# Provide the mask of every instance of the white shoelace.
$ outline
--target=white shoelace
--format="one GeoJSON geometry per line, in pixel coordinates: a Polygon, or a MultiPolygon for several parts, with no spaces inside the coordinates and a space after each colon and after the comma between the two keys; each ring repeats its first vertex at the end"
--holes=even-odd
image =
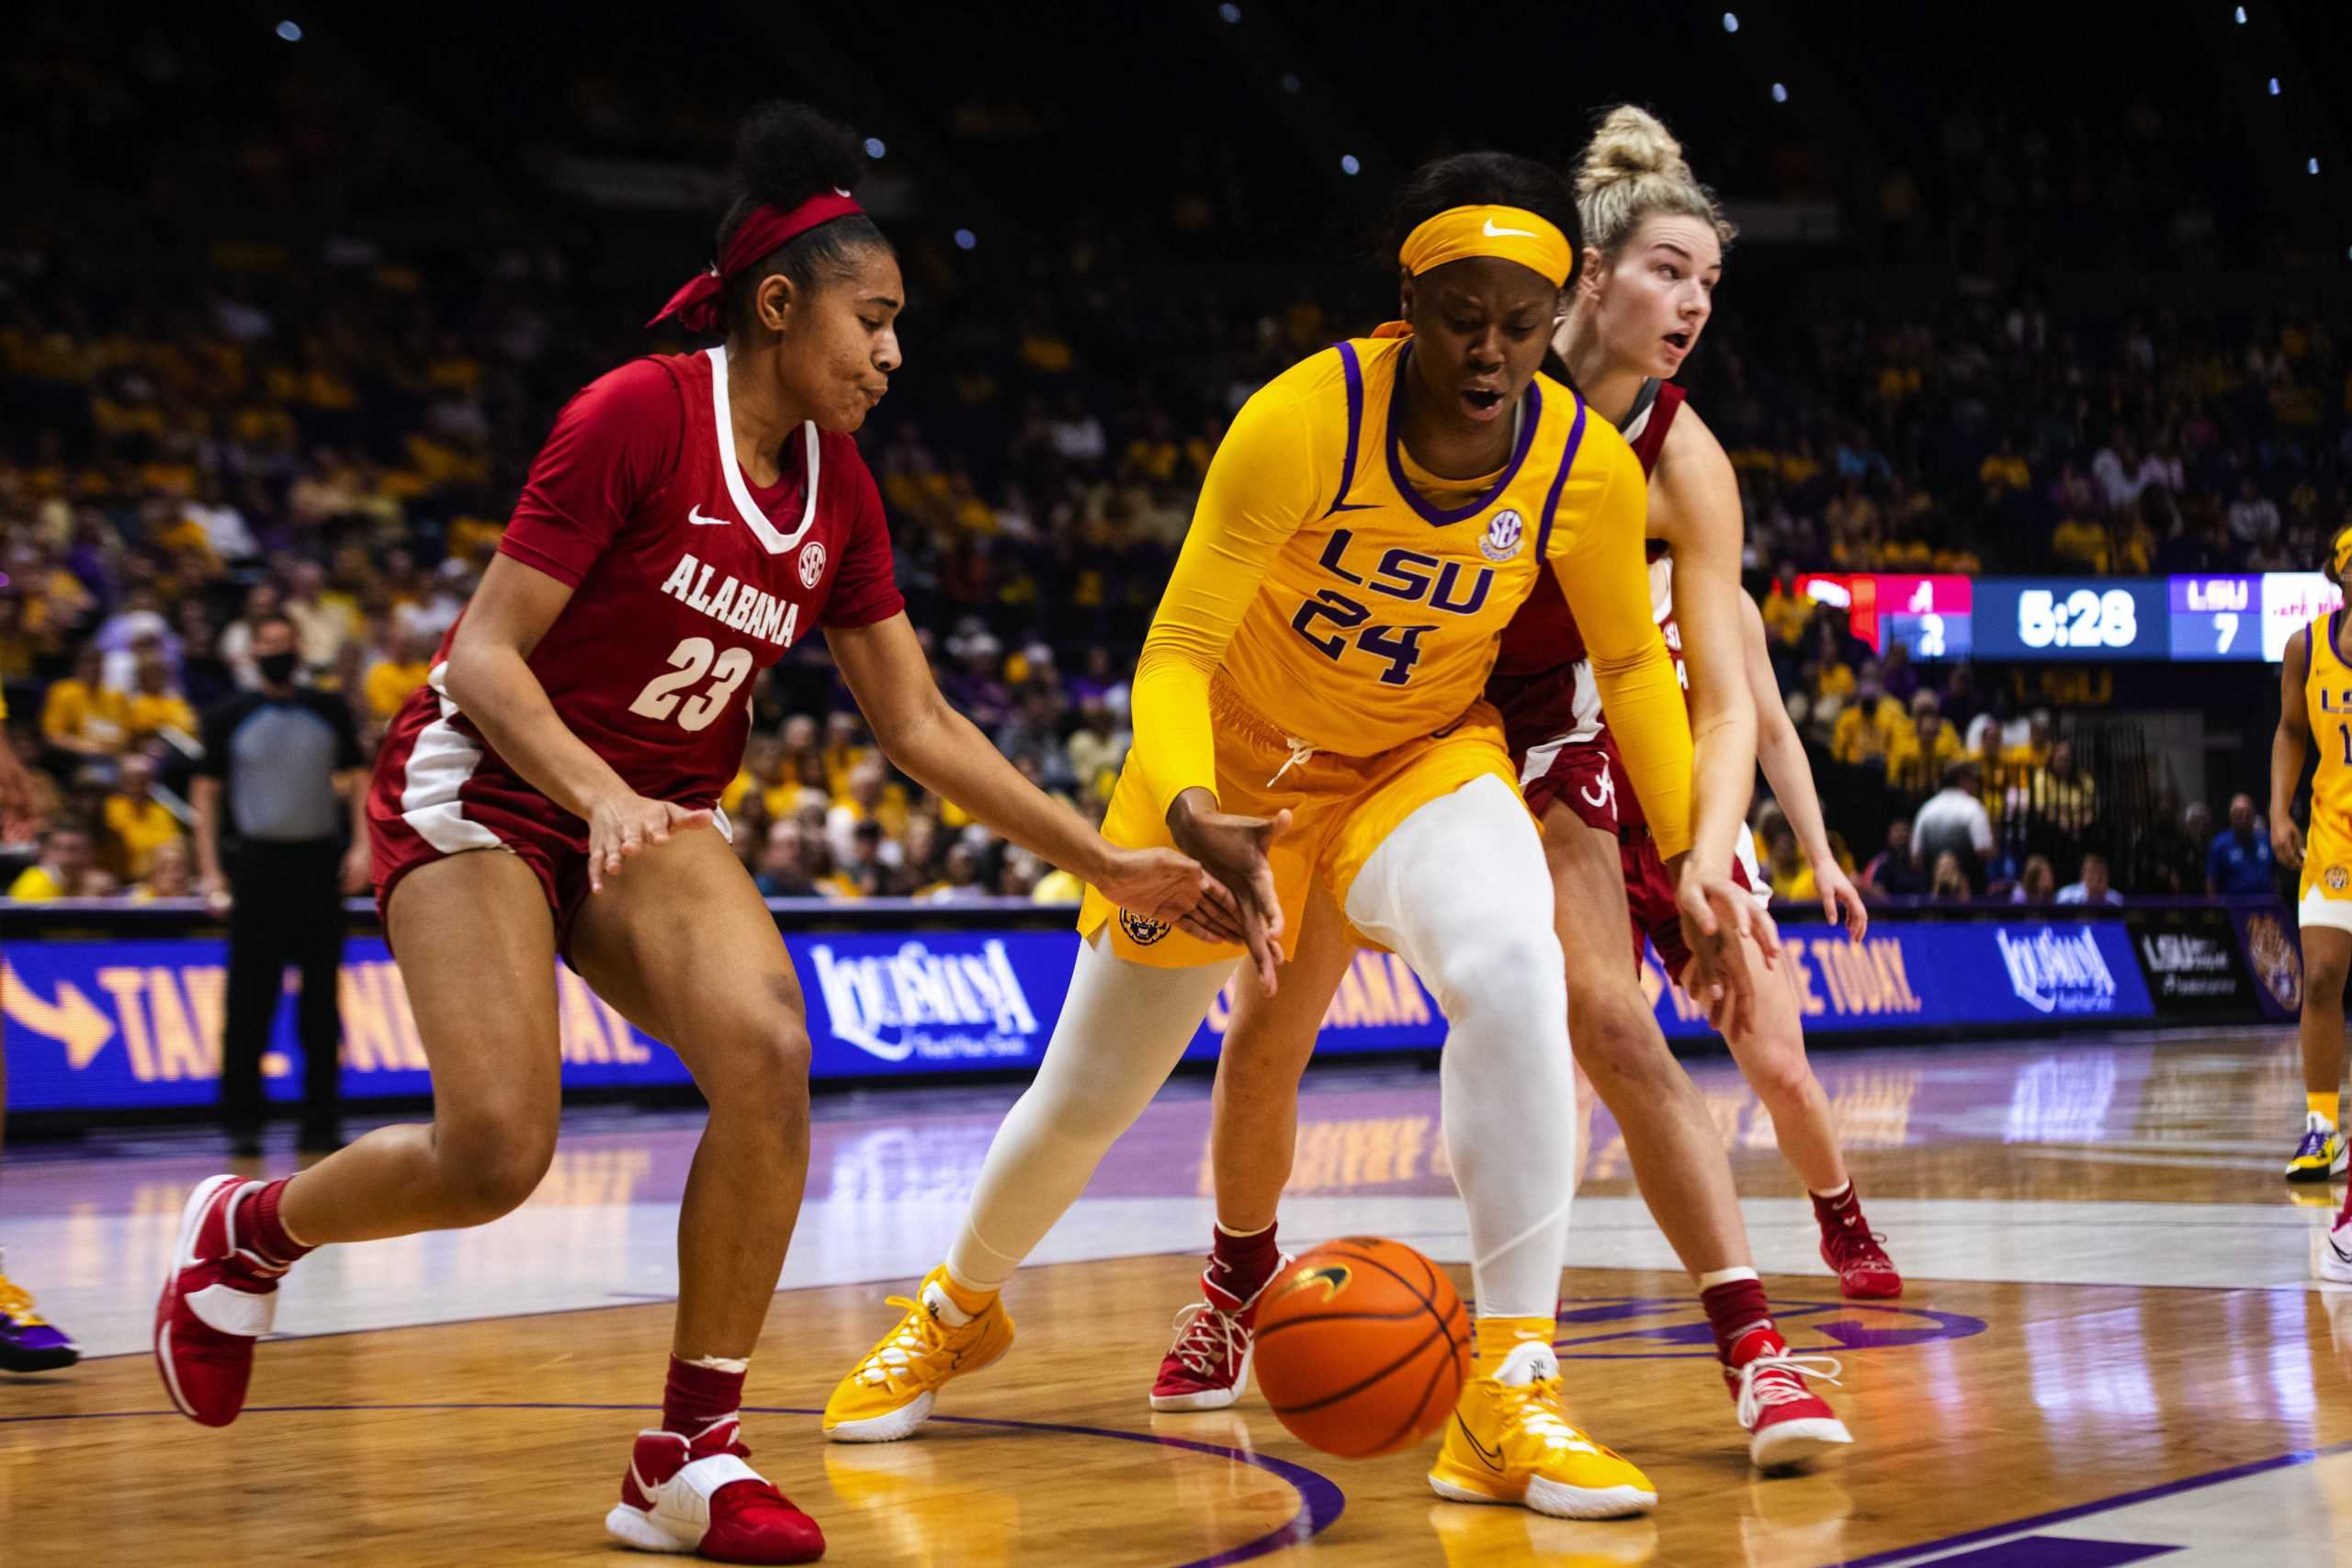
{"type": "Polygon", "coordinates": [[[892,1377],[910,1371],[916,1357],[927,1355],[937,1348],[941,1337],[939,1326],[922,1304],[907,1298],[887,1297],[886,1304],[901,1306],[907,1312],[897,1330],[872,1351],[858,1370],[859,1381],[873,1386],[885,1386],[892,1377]]]}
{"type": "Polygon", "coordinates": [[[1295,767],[1305,766],[1316,754],[1316,748],[1295,737],[1284,736],[1284,740],[1290,750],[1287,759],[1279,770],[1268,780],[1266,787],[1270,788],[1295,767]]]}
{"type": "Polygon", "coordinates": [[[1557,1379],[1540,1379],[1527,1384],[1503,1385],[1517,1396],[1515,1415],[1521,1430],[1539,1438],[1547,1449],[1563,1449],[1576,1452],[1599,1453],[1599,1449],[1585,1434],[1566,1422],[1558,1405],[1559,1393],[1557,1379]]]}
{"type": "Polygon", "coordinates": [[[1235,1316],[1205,1302],[1193,1302],[1179,1311],[1173,1324],[1179,1333],[1170,1353],[1197,1376],[1206,1377],[1219,1365],[1230,1365],[1248,1350],[1250,1336],[1235,1316]]]}
{"type": "Polygon", "coordinates": [[[1809,1376],[1835,1384],[1840,1383],[1841,1362],[1827,1355],[1779,1354],[1759,1356],[1738,1368],[1739,1387],[1736,1416],[1743,1428],[1752,1430],[1766,1407],[1795,1402],[1812,1396],[1797,1379],[1809,1376]],[[1792,1377],[1761,1379],[1759,1373],[1781,1371],[1792,1377]]]}

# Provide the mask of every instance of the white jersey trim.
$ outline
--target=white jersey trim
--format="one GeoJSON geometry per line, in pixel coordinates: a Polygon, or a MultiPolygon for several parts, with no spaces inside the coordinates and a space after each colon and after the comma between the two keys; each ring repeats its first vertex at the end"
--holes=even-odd
{"type": "Polygon", "coordinates": [[[401,819],[435,850],[445,854],[501,847],[502,841],[491,829],[464,816],[460,791],[483,759],[482,749],[450,722],[459,710],[445,691],[446,661],[434,666],[427,680],[439,703],[439,716],[420,732],[402,772],[401,819]]]}
{"type": "Polygon", "coordinates": [[[783,554],[797,547],[808,532],[816,517],[819,489],[820,446],[818,428],[811,420],[803,423],[806,457],[806,496],[803,514],[797,528],[788,535],[778,532],[754,500],[741,470],[731,436],[731,422],[724,347],[714,347],[706,351],[711,362],[716,438],[725,481],[739,514],[768,554],[783,554]]]}

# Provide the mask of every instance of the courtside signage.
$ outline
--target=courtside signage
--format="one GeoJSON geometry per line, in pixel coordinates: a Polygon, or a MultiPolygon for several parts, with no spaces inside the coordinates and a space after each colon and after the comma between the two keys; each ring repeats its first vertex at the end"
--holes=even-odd
{"type": "MultiPolygon", "coordinates": [[[[225,987],[224,948],[216,938],[138,941],[11,941],[0,968],[10,1104],[24,1111],[208,1105],[216,1099],[225,987]]],[[[789,935],[786,941],[804,988],[817,1078],[907,1077],[1036,1066],[1066,993],[1076,938],[1067,931],[1003,931],[789,935]]],[[[1859,945],[1824,924],[1784,924],[1782,973],[1811,1031],[2149,1020],[2154,1011],[2133,945],[2122,922],[1881,922],[1859,945]]],[[[345,1094],[353,1100],[429,1092],[425,1059],[397,968],[379,938],[352,938],[340,973],[345,1094]]],[[[1430,994],[1395,954],[1360,953],[1327,1013],[1318,1048],[1325,1053],[1436,1048],[1445,1023],[1430,994]]],[[[633,1028],[566,968],[557,977],[564,1084],[576,1089],[685,1084],[689,1077],[671,1052],[633,1028]]],[[[275,1023],[264,1081],[272,1100],[300,1098],[299,1055],[290,997],[275,1023]]],[[[1642,976],[1664,1030],[1677,1039],[1706,1032],[1701,1010],[1667,981],[1651,953],[1642,976]]],[[[1213,1059],[1230,1018],[1231,992],[1218,998],[1187,1057],[1213,1059]]]]}

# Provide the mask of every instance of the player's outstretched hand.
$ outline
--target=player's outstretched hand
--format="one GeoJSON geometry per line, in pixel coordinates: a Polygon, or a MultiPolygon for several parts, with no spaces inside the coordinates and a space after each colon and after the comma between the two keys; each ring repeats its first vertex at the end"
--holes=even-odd
{"type": "Polygon", "coordinates": [[[2270,834],[2275,857],[2279,865],[2288,869],[2301,869],[2305,857],[2305,846],[2302,831],[2287,812],[2278,812],[2271,815],[2270,834]]]}
{"type": "Polygon", "coordinates": [[[1125,850],[1106,847],[1107,866],[1095,884],[1100,892],[1125,909],[1174,924],[1201,940],[1222,943],[1243,944],[1246,934],[1231,895],[1190,857],[1171,849],[1125,850]]]}
{"type": "Polygon", "coordinates": [[[1753,895],[1727,876],[1703,876],[1692,868],[1677,873],[1677,906],[1684,938],[1694,960],[1685,980],[1688,990],[1705,1010],[1711,1024],[1728,1035],[1745,1031],[1753,1014],[1755,996],[1752,974],[1738,947],[1742,934],[1755,941],[1769,962],[1780,953],[1776,926],[1757,905],[1753,895]]]}
{"type": "Polygon", "coordinates": [[[669,841],[674,833],[709,826],[713,818],[709,809],[688,809],[676,805],[631,794],[607,797],[593,807],[588,820],[590,833],[587,861],[592,894],[602,892],[605,880],[619,874],[628,859],[669,841]]]}
{"type": "MultiPolygon", "coordinates": [[[[1184,791],[1167,816],[1177,848],[1193,857],[1223,889],[1241,927],[1240,941],[1249,952],[1265,995],[1274,995],[1282,955],[1283,914],[1267,855],[1269,845],[1290,827],[1291,814],[1285,809],[1272,819],[1218,812],[1205,789],[1184,791]]],[[[1224,909],[1224,900],[1216,900],[1214,907],[1224,909]]]]}
{"type": "Polygon", "coordinates": [[[1826,919],[1833,924],[1844,924],[1850,941],[1860,942],[1866,934],[1869,923],[1867,908],[1853,883],[1834,860],[1815,868],[1816,885],[1826,919]]]}

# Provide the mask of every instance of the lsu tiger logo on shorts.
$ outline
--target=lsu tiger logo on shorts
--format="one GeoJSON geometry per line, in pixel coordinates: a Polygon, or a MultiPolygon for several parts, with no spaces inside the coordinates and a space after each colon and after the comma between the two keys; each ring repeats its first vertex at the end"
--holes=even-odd
{"type": "Polygon", "coordinates": [[[1140,947],[1148,947],[1162,940],[1172,929],[1172,923],[1139,914],[1122,907],[1118,912],[1122,930],[1132,942],[1140,947]]]}
{"type": "Polygon", "coordinates": [[[2352,875],[2343,864],[2333,864],[2325,869],[2323,878],[2326,887],[2332,892],[2342,892],[2352,880],[2352,875]]]}
{"type": "Polygon", "coordinates": [[[1498,563],[1511,559],[1519,551],[1525,532],[1522,515],[1516,509],[1504,509],[1493,517],[1480,543],[1481,551],[1488,559],[1498,563]]]}

